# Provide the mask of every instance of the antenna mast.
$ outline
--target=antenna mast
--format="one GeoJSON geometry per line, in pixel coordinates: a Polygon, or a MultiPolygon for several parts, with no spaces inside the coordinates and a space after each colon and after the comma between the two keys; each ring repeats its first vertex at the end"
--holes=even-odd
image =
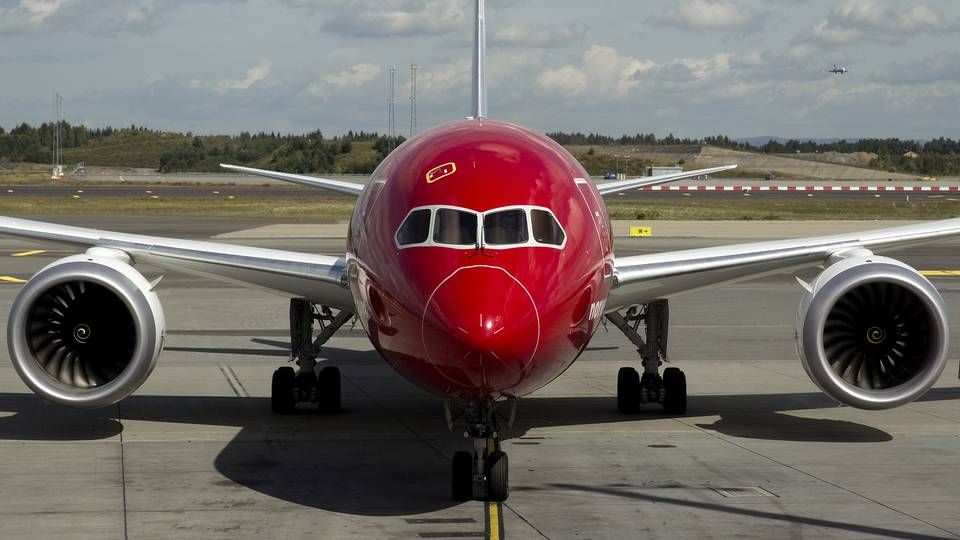
{"type": "Polygon", "coordinates": [[[389,71],[389,95],[388,118],[388,148],[392,151],[394,142],[396,135],[396,117],[395,113],[396,107],[396,82],[397,68],[394,64],[389,71]]]}
{"type": "Polygon", "coordinates": [[[417,130],[417,71],[419,70],[420,66],[416,64],[411,64],[410,69],[410,133],[411,138],[416,134],[417,130]]]}
{"type": "Polygon", "coordinates": [[[62,97],[59,93],[55,93],[53,103],[55,121],[52,127],[52,174],[51,178],[55,180],[63,178],[62,138],[62,97]]]}

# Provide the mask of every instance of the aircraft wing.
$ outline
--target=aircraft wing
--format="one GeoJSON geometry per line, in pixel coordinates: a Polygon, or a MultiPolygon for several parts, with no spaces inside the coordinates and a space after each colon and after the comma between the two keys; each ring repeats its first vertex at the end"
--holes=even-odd
{"type": "Polygon", "coordinates": [[[270,171],[246,167],[224,164],[220,164],[221,168],[236,172],[255,175],[273,179],[315,187],[321,188],[348,195],[358,196],[365,190],[363,185],[350,182],[335,180],[295,174],[270,171]]]}
{"type": "Polygon", "coordinates": [[[606,307],[607,312],[708,286],[782,272],[823,263],[833,255],[860,248],[878,252],[960,236],[960,219],[951,219],[872,231],[816,237],[751,243],[615,258],[615,284],[609,296],[606,307]]]}
{"type": "Polygon", "coordinates": [[[630,190],[667,183],[679,180],[697,177],[738,168],[736,164],[718,167],[661,175],[631,179],[627,180],[601,183],[597,185],[598,192],[604,196],[630,190]]]}
{"type": "Polygon", "coordinates": [[[0,234],[29,238],[79,246],[108,248],[126,253],[134,264],[148,264],[164,269],[183,272],[228,282],[254,286],[294,297],[303,297],[315,302],[352,312],[356,309],[346,283],[346,262],[344,258],[210,242],[174,239],[112,232],[5,217],[0,217],[0,234]]]}

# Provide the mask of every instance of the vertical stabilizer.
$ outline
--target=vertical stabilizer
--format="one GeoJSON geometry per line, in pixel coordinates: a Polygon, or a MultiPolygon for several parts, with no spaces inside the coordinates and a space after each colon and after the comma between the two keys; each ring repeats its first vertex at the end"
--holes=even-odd
{"type": "Polygon", "coordinates": [[[475,44],[473,62],[473,85],[472,118],[487,118],[487,91],[486,74],[487,70],[486,43],[485,0],[476,0],[476,15],[475,44]]]}

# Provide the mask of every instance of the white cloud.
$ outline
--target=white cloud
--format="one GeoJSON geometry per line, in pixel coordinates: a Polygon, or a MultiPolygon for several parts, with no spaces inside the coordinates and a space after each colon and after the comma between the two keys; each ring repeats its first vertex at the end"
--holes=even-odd
{"type": "Polygon", "coordinates": [[[37,30],[45,21],[60,9],[63,0],[21,0],[16,6],[8,8],[0,8],[0,34],[37,30]]]}
{"type": "Polygon", "coordinates": [[[151,32],[160,27],[166,15],[184,6],[192,6],[202,3],[238,3],[246,0],[19,0],[14,7],[0,8],[0,34],[17,34],[53,30],[68,33],[76,33],[99,37],[115,37],[122,33],[140,33],[151,32]]]}
{"type": "Polygon", "coordinates": [[[943,13],[923,4],[898,2],[889,2],[885,0],[845,0],[832,10],[828,17],[818,22],[811,31],[810,38],[813,42],[828,46],[841,46],[863,41],[872,41],[892,43],[902,43],[918,35],[929,33],[950,33],[960,31],[960,24],[956,21],[950,22],[943,13]]]}
{"type": "Polygon", "coordinates": [[[663,16],[653,19],[662,23],[693,30],[720,30],[743,29],[756,23],[761,16],[750,9],[738,5],[726,0],[687,0],[663,16]]]}
{"type": "Polygon", "coordinates": [[[323,80],[327,83],[340,88],[353,87],[361,86],[370,82],[377,78],[381,72],[381,67],[367,63],[360,63],[352,66],[340,72],[326,76],[323,80]]]}
{"type": "Polygon", "coordinates": [[[271,71],[270,61],[263,60],[248,70],[243,78],[237,79],[225,79],[213,81],[192,80],[189,84],[194,88],[206,88],[211,89],[221,94],[225,94],[231,92],[248,90],[257,83],[266,79],[269,75],[271,71]]]}
{"type": "Polygon", "coordinates": [[[358,63],[338,72],[327,75],[320,80],[312,83],[306,89],[307,93],[325,99],[330,98],[335,91],[355,89],[364,86],[378,78],[382,71],[380,67],[369,63],[358,63]]]}
{"type": "Polygon", "coordinates": [[[932,83],[941,84],[951,82],[955,83],[960,82],[960,53],[948,52],[909,62],[891,64],[885,72],[875,77],[876,81],[894,85],[918,85],[932,83]]]}
{"type": "Polygon", "coordinates": [[[439,95],[458,90],[469,90],[469,85],[472,78],[472,63],[468,58],[457,61],[435,65],[425,66],[418,75],[418,88],[428,94],[439,95]]]}
{"type": "MultiPolygon", "coordinates": [[[[337,34],[355,37],[384,37],[441,35],[462,30],[467,20],[467,3],[457,0],[344,0],[336,2],[319,2],[325,7],[324,14],[328,16],[323,25],[323,29],[337,34]]],[[[303,6],[316,6],[299,0],[287,0],[287,2],[303,6]]]]}
{"type": "Polygon", "coordinates": [[[523,47],[548,48],[563,47],[575,42],[580,41],[585,37],[589,29],[586,24],[578,21],[569,24],[537,27],[532,27],[516,24],[504,26],[494,31],[490,39],[491,45],[499,45],[523,47]]]}
{"type": "Polygon", "coordinates": [[[587,90],[587,75],[580,69],[571,65],[567,65],[560,68],[547,70],[543,71],[538,77],[537,82],[540,88],[546,93],[563,96],[578,96],[584,94],[587,90]]]}

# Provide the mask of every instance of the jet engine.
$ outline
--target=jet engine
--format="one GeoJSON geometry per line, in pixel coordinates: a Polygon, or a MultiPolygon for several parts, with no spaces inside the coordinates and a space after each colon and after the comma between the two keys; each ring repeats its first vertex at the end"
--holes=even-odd
{"type": "Polygon", "coordinates": [[[862,251],[845,258],[839,257],[809,286],[798,313],[796,337],[799,355],[809,376],[827,394],[840,402],[857,408],[875,410],[893,408],[911,402],[925,393],[936,381],[946,364],[949,346],[949,327],[943,299],[933,285],[914,269],[901,262],[862,251]]]}
{"type": "Polygon", "coordinates": [[[165,334],[165,324],[161,305],[151,283],[132,267],[126,254],[112,249],[94,248],[84,254],[64,258],[40,270],[24,287],[15,299],[8,321],[8,344],[10,356],[19,375],[34,392],[53,402],[76,407],[95,408],[114,404],[139,388],[153,370],[162,347],[165,334]]]}

